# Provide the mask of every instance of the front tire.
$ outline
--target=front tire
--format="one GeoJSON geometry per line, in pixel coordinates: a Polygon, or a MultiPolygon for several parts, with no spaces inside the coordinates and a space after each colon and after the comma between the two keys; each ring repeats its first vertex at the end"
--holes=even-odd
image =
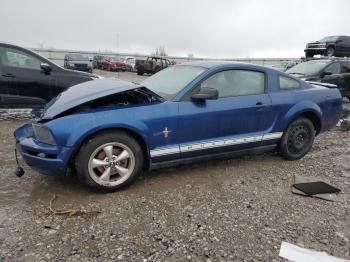
{"type": "Polygon", "coordinates": [[[335,55],[335,51],[334,47],[328,47],[326,51],[326,55],[329,57],[331,57],[335,55]]]}
{"type": "Polygon", "coordinates": [[[284,158],[290,160],[297,160],[302,158],[308,153],[312,146],[314,141],[315,135],[315,128],[313,124],[309,119],[305,118],[299,118],[292,122],[284,133],[281,140],[279,147],[281,153],[284,158]]]}
{"type": "Polygon", "coordinates": [[[76,168],[80,181],[93,188],[104,191],[113,191],[129,185],[141,172],[143,164],[143,153],[141,147],[135,139],[126,133],[121,131],[117,131],[113,132],[103,133],[88,140],[81,148],[76,159],[76,168]]]}

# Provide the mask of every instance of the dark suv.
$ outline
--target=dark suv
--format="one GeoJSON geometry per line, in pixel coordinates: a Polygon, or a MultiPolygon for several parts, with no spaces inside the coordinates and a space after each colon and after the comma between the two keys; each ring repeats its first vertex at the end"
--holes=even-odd
{"type": "Polygon", "coordinates": [[[331,57],[333,56],[344,57],[350,57],[350,37],[348,36],[329,36],[317,41],[312,43],[308,43],[304,51],[306,57],[312,57],[315,55],[323,55],[331,57]]]}
{"type": "Polygon", "coordinates": [[[69,87],[80,83],[94,79],[99,77],[88,73],[81,72],[65,69],[57,65],[35,53],[26,49],[13,45],[0,43],[0,108],[40,108],[55,96],[69,87]]]}
{"type": "Polygon", "coordinates": [[[64,68],[80,71],[92,73],[92,63],[87,56],[83,55],[79,53],[75,53],[71,54],[67,54],[64,59],[64,68]]]}
{"type": "Polygon", "coordinates": [[[340,58],[331,58],[327,59],[316,59],[301,63],[287,70],[286,73],[296,76],[306,81],[313,81],[317,82],[328,83],[337,85],[343,97],[346,97],[350,99],[350,59],[340,58]]]}

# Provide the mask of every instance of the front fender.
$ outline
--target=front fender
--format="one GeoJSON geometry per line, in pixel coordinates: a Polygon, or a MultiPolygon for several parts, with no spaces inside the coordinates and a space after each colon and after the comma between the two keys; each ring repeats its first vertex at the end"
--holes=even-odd
{"type": "Polygon", "coordinates": [[[322,120],[323,114],[321,108],[315,102],[308,100],[305,101],[302,101],[297,103],[289,109],[282,119],[281,124],[281,125],[283,129],[285,131],[289,124],[299,116],[305,113],[313,113],[318,119],[321,126],[320,126],[322,131],[322,120]]]}
{"type": "Polygon", "coordinates": [[[77,147],[88,137],[98,132],[108,129],[120,128],[130,130],[142,137],[145,142],[148,140],[148,128],[142,121],[138,120],[130,114],[116,114],[115,110],[110,111],[76,114],[67,116],[53,120],[45,124],[52,132],[57,144],[66,147],[77,147]]]}

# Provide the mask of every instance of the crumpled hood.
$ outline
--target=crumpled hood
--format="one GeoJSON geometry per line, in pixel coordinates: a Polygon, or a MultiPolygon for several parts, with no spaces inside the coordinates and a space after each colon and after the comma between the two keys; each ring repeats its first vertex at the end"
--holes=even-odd
{"type": "Polygon", "coordinates": [[[103,97],[110,95],[115,94],[134,89],[140,88],[142,86],[130,82],[122,81],[114,79],[98,79],[91,81],[85,82],[71,87],[54,98],[46,105],[40,118],[40,120],[47,120],[52,119],[56,116],[66,111],[84,103],[103,97]]]}

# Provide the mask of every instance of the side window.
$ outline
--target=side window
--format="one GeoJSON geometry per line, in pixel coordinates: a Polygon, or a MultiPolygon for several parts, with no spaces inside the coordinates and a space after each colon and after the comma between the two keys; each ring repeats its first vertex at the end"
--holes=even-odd
{"type": "Polygon", "coordinates": [[[277,78],[279,78],[279,88],[283,90],[295,89],[300,88],[300,82],[294,79],[285,76],[281,76],[281,75],[277,78]]]}
{"type": "Polygon", "coordinates": [[[344,62],[341,63],[341,68],[340,73],[342,74],[346,73],[350,73],[350,63],[344,62]]]}
{"type": "Polygon", "coordinates": [[[35,57],[22,51],[18,50],[12,48],[0,47],[0,52],[1,62],[3,66],[21,68],[30,69],[41,70],[40,67],[41,61],[35,57]]]}
{"type": "Polygon", "coordinates": [[[260,94],[264,93],[265,87],[265,74],[261,72],[252,71],[246,70],[227,70],[215,74],[210,77],[201,83],[201,88],[205,87],[214,88],[218,90],[220,98],[225,97],[240,96],[247,95],[260,94]]]}
{"type": "Polygon", "coordinates": [[[334,63],[328,66],[324,69],[324,72],[329,72],[333,74],[339,74],[340,72],[340,64],[338,63],[334,63]]]}

